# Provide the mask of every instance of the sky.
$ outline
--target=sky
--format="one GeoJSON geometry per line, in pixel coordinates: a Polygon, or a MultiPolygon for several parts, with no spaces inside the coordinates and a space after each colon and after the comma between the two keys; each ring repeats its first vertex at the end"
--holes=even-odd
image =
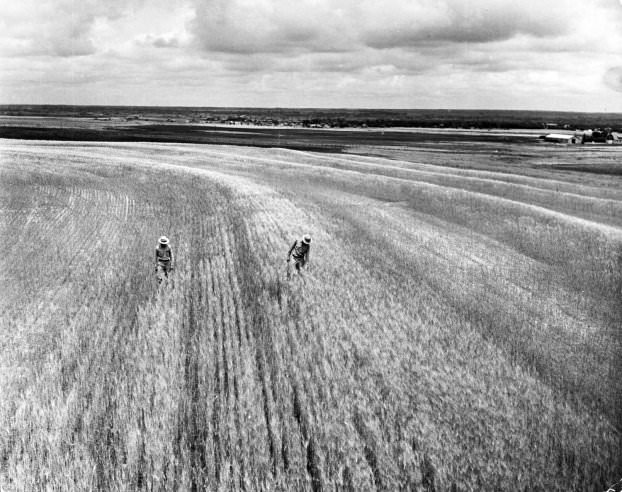
{"type": "Polygon", "coordinates": [[[520,109],[605,112],[622,112],[622,0],[114,0],[0,0],[0,104],[53,104],[377,108],[520,109]]]}

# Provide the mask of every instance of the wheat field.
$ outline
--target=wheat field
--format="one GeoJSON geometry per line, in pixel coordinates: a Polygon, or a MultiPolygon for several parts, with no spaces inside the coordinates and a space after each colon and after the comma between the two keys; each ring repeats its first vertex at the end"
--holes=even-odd
{"type": "Polygon", "coordinates": [[[0,490],[411,490],[415,491],[544,490],[599,491],[622,476],[621,404],[622,180],[605,187],[560,175],[541,177],[526,173],[469,169],[380,157],[322,154],[276,149],[146,143],[114,144],[5,141],[0,142],[1,314],[0,327],[0,490]],[[313,236],[309,269],[287,281],[285,256],[292,241],[308,231],[313,236]],[[158,286],[153,270],[153,249],[159,235],[168,234],[177,260],[171,279],[158,286]]]}

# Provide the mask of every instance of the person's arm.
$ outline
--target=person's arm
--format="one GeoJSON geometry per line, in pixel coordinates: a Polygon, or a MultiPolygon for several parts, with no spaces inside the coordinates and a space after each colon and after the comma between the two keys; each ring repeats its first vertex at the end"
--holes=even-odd
{"type": "Polygon", "coordinates": [[[309,246],[305,254],[305,264],[308,264],[310,256],[310,246],[309,246]]]}
{"type": "Polygon", "coordinates": [[[297,240],[296,239],[288,252],[287,259],[287,261],[289,261],[292,253],[297,244],[297,240]]]}
{"type": "Polygon", "coordinates": [[[169,252],[170,256],[170,265],[171,271],[173,268],[173,252],[171,247],[169,252]]]}
{"type": "Polygon", "coordinates": [[[156,246],[155,251],[155,267],[157,271],[158,261],[158,249],[156,246]]]}

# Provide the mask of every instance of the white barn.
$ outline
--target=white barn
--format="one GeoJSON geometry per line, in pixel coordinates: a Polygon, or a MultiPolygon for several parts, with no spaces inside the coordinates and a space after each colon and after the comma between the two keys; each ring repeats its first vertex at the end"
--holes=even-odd
{"type": "Polygon", "coordinates": [[[576,144],[580,139],[574,135],[568,134],[558,134],[550,133],[552,134],[547,134],[544,138],[545,141],[557,143],[576,144]]]}

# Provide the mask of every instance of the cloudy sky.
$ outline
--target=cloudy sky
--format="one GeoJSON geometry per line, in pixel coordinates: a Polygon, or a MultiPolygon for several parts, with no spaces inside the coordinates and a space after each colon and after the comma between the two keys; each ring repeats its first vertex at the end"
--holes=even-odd
{"type": "Polygon", "coordinates": [[[539,109],[622,112],[622,0],[258,0],[0,0],[0,103],[231,106],[539,109]]]}

